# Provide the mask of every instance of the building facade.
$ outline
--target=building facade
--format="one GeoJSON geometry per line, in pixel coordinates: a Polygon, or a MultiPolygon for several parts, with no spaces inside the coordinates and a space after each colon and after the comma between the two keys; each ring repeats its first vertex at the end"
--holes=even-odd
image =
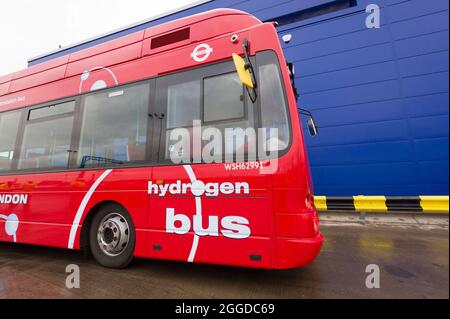
{"type": "Polygon", "coordinates": [[[288,43],[282,42],[287,60],[296,64],[296,83],[300,94],[298,106],[312,111],[319,127],[319,135],[314,138],[306,137],[316,194],[331,196],[376,195],[396,196],[429,195],[448,195],[449,155],[448,139],[449,133],[448,57],[449,2],[445,0],[422,1],[418,0],[276,0],[269,1],[252,0],[215,0],[201,2],[191,7],[160,17],[30,60],[28,64],[33,65],[164,22],[215,8],[232,8],[249,12],[263,21],[277,21],[280,41],[284,35],[291,35],[292,39],[288,43]],[[374,3],[380,8],[381,28],[368,28],[365,22],[373,16],[365,9],[374,3]]]}

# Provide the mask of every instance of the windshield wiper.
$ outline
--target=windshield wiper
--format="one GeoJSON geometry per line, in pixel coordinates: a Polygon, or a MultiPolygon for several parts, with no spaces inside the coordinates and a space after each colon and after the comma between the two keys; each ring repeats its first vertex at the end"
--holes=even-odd
{"type": "Polygon", "coordinates": [[[250,43],[248,39],[244,39],[243,44],[244,53],[244,57],[245,63],[244,68],[250,72],[253,88],[248,88],[250,87],[246,86],[247,91],[252,102],[253,103],[255,103],[257,99],[257,83],[254,68],[252,63],[251,62],[249,54],[250,54],[250,43]]]}

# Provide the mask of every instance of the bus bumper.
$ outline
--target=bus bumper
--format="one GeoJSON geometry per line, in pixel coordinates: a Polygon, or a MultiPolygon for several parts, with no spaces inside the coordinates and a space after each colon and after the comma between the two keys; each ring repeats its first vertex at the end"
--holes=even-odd
{"type": "Polygon", "coordinates": [[[310,238],[295,239],[291,238],[277,238],[278,265],[274,268],[281,269],[286,269],[302,267],[307,265],[314,261],[320,251],[324,241],[324,237],[320,232],[317,236],[310,238]]]}

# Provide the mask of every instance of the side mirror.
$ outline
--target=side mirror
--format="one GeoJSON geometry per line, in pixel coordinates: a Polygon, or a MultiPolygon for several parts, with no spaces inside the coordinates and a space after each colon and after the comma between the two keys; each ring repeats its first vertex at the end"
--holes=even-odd
{"type": "Polygon", "coordinates": [[[240,56],[237,54],[233,53],[233,55],[232,55],[236,70],[238,73],[241,83],[247,87],[253,89],[254,87],[252,76],[248,67],[246,67],[246,63],[244,59],[240,56]]]}
{"type": "Polygon", "coordinates": [[[306,122],[306,123],[308,130],[310,136],[313,137],[317,135],[318,133],[318,129],[313,116],[311,112],[306,109],[302,108],[299,108],[299,113],[308,117],[308,119],[306,122]]]}
{"type": "Polygon", "coordinates": [[[318,130],[315,122],[313,118],[312,117],[308,119],[306,123],[307,125],[308,131],[311,137],[313,137],[317,135],[318,134],[318,130]]]}

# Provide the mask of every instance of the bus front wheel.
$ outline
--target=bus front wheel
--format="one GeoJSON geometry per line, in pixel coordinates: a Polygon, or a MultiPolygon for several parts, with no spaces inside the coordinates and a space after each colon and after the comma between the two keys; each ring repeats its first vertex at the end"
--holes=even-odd
{"type": "Polygon", "coordinates": [[[126,210],[119,204],[112,203],[104,205],[93,218],[90,229],[89,238],[90,250],[96,261],[104,267],[113,268],[125,268],[130,264],[133,258],[136,238],[134,226],[131,218],[126,210]]]}

